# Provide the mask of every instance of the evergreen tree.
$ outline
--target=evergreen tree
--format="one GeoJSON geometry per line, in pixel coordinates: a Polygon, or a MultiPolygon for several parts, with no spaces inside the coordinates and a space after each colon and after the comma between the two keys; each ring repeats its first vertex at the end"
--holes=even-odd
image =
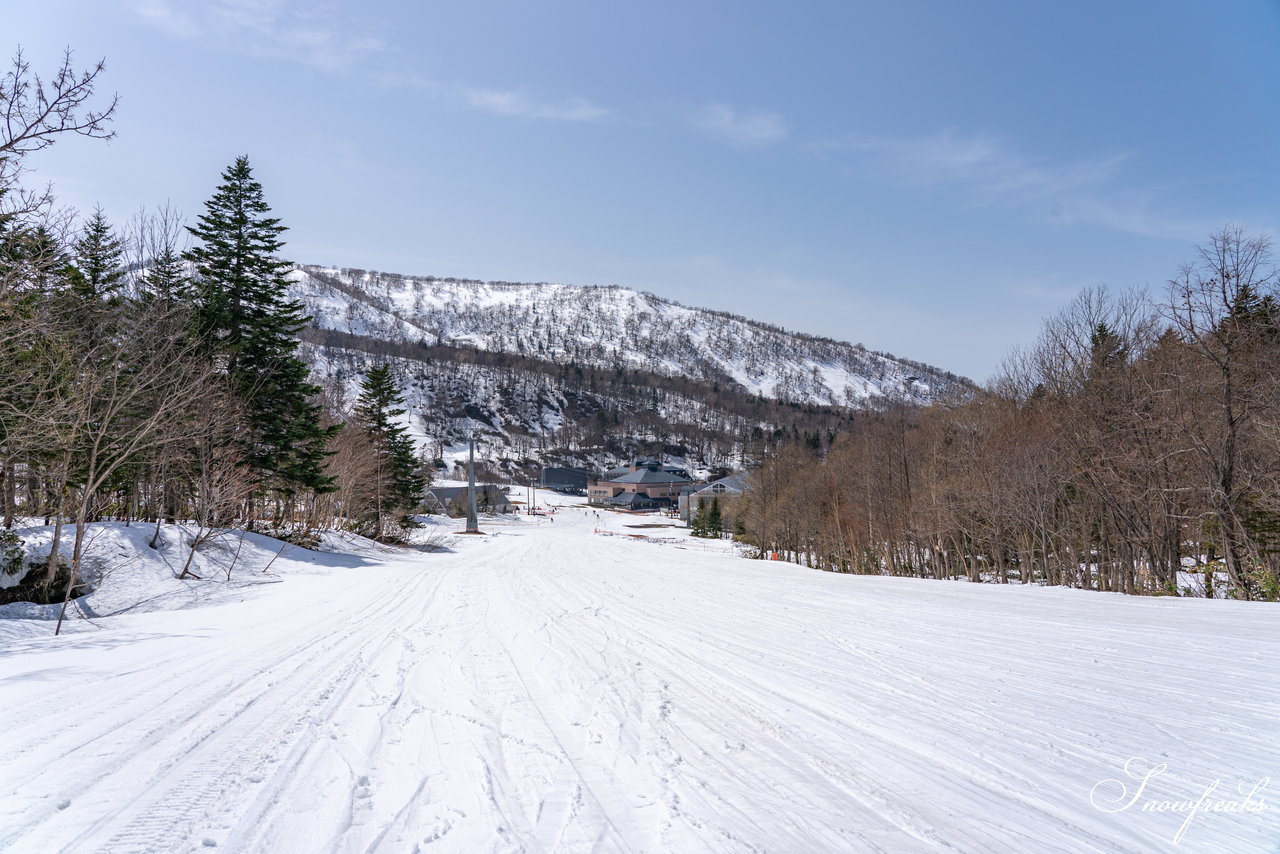
{"type": "Polygon", "coordinates": [[[723,531],[723,524],[722,513],[719,502],[718,496],[713,496],[706,518],[707,537],[719,538],[723,531]]]}
{"type": "Polygon", "coordinates": [[[86,224],[74,246],[76,276],[72,276],[72,289],[76,297],[86,301],[105,299],[112,302],[118,299],[118,293],[124,283],[125,272],[123,262],[124,246],[122,240],[115,235],[101,208],[97,208],[86,224]]]}
{"type": "Polygon", "coordinates": [[[0,301],[7,310],[15,300],[22,300],[30,304],[39,296],[51,294],[66,287],[66,273],[69,263],[62,248],[44,227],[31,228],[15,227],[9,222],[0,221],[0,301]]]}
{"type": "Polygon", "coordinates": [[[320,390],[309,382],[307,366],[297,357],[297,334],[307,321],[301,303],[288,297],[288,273],[292,265],[278,257],[285,225],[270,215],[261,184],[254,180],[247,157],[241,156],[222,174],[223,182],[206,203],[197,225],[188,229],[200,243],[182,256],[195,265],[197,328],[213,355],[222,361],[231,385],[243,403],[246,421],[245,458],[262,483],[288,497],[303,488],[323,492],[332,488],[332,481],[322,470],[327,440],[338,428],[321,427],[319,405],[311,400],[320,390]]]}
{"type": "Polygon", "coordinates": [[[708,537],[707,516],[707,508],[705,499],[699,499],[697,507],[690,522],[691,535],[695,537],[708,537]]]}
{"type": "Polygon", "coordinates": [[[421,499],[426,483],[414,451],[414,446],[406,428],[398,419],[405,414],[404,401],[395,384],[388,364],[381,364],[370,369],[362,383],[361,392],[354,410],[355,419],[368,437],[376,459],[376,477],[373,485],[373,537],[382,537],[384,519],[395,512],[402,516],[413,509],[421,499]]]}
{"type": "Polygon", "coordinates": [[[145,298],[157,300],[165,304],[172,304],[186,301],[194,296],[192,285],[188,277],[181,257],[170,248],[166,247],[159,255],[151,260],[143,280],[143,293],[145,298]]]}

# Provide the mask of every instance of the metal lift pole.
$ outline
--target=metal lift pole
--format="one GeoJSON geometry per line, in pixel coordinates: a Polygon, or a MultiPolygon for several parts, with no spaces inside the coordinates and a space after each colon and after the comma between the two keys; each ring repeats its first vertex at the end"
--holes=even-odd
{"type": "Polygon", "coordinates": [[[469,439],[469,466],[468,489],[467,525],[465,533],[472,534],[479,534],[477,515],[477,506],[475,484],[475,437],[473,431],[469,439]]]}

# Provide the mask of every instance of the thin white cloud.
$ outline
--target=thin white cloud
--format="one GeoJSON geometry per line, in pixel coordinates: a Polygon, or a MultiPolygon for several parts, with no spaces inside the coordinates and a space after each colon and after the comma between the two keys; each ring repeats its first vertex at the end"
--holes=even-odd
{"type": "Polygon", "coordinates": [[[214,0],[204,5],[209,17],[230,29],[254,31],[265,34],[273,34],[286,10],[280,0],[214,0]]]}
{"type": "Polygon", "coordinates": [[[988,134],[964,134],[951,129],[919,137],[854,134],[816,146],[820,151],[851,153],[856,156],[853,171],[886,175],[904,185],[929,188],[950,187],[963,192],[971,204],[1021,207],[1061,224],[1088,224],[1148,237],[1196,239],[1208,232],[1203,223],[1184,220],[1160,210],[1149,194],[1123,188],[1121,169],[1129,157],[1128,153],[1062,162],[1029,156],[1007,140],[988,134]]]}
{"type": "Polygon", "coordinates": [[[915,184],[961,184],[993,197],[1030,196],[1041,197],[1102,184],[1111,178],[1125,159],[1125,155],[1067,163],[1052,163],[1031,158],[1006,141],[988,134],[963,135],[950,129],[932,135],[913,137],[895,137],[855,133],[823,147],[829,149],[844,150],[866,155],[877,170],[915,184]]]}
{"type": "Polygon", "coordinates": [[[775,113],[762,110],[740,110],[724,104],[712,104],[704,107],[693,118],[692,123],[694,127],[713,139],[740,147],[762,147],[777,143],[788,137],[788,128],[782,117],[775,113]]]}
{"type": "Polygon", "coordinates": [[[287,50],[310,64],[334,70],[341,70],[352,66],[367,56],[385,50],[381,40],[367,36],[349,35],[320,27],[303,27],[278,33],[277,37],[287,50]]]}
{"type": "Polygon", "coordinates": [[[201,31],[192,16],[176,8],[166,0],[135,0],[131,4],[132,11],[143,22],[170,35],[185,38],[197,36],[201,31]]]}
{"type": "Polygon", "coordinates": [[[358,71],[372,81],[385,86],[416,89],[469,108],[499,115],[588,123],[608,116],[610,111],[583,98],[575,97],[557,101],[538,98],[524,91],[478,88],[437,81],[419,74],[372,67],[365,60],[388,49],[379,37],[363,32],[351,21],[338,18],[324,6],[314,6],[298,0],[210,0],[189,10],[174,0],[126,0],[139,21],[171,35],[184,38],[207,37],[233,42],[237,48],[261,56],[276,57],[333,71],[358,71]]]}
{"type": "Polygon", "coordinates": [[[333,70],[347,69],[368,56],[386,49],[381,40],[361,32],[351,21],[343,20],[304,4],[294,6],[284,0],[214,0],[185,7],[173,0],[130,0],[130,8],[142,22],[174,36],[189,38],[202,36],[233,40],[237,46],[258,55],[271,56],[333,70]]]}
{"type": "Polygon", "coordinates": [[[475,109],[500,115],[579,122],[595,121],[608,115],[609,111],[586,100],[577,97],[558,102],[540,100],[520,91],[506,90],[472,89],[468,88],[461,91],[465,103],[475,109]]]}
{"type": "Polygon", "coordinates": [[[1174,238],[1196,243],[1221,226],[1220,222],[1207,218],[1202,219],[1181,217],[1166,209],[1162,210],[1147,194],[1117,192],[1105,195],[1082,195],[1050,206],[1050,215],[1056,220],[1065,224],[1081,223],[1101,226],[1136,235],[1157,238],[1174,238]]]}

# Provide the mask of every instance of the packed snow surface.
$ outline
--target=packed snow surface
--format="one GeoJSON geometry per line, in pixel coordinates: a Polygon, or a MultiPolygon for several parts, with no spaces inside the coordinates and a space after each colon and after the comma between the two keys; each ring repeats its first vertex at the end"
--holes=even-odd
{"type": "Polygon", "coordinates": [[[451,551],[320,555],[290,549],[271,570],[280,583],[246,586],[208,606],[78,619],[56,640],[48,622],[28,620],[0,652],[0,718],[5,724],[0,780],[0,848],[14,851],[455,852],[941,851],[982,852],[1274,852],[1280,844],[1280,812],[1264,779],[1280,780],[1280,637],[1277,607],[1238,602],[1135,598],[1072,591],[823,574],[782,563],[740,560],[723,544],[691,541],[657,521],[566,507],[555,516],[485,522],[486,536],[456,538],[451,551]],[[1179,802],[1195,801],[1218,780],[1207,802],[1249,803],[1236,811],[1178,810],[1179,802]]]}

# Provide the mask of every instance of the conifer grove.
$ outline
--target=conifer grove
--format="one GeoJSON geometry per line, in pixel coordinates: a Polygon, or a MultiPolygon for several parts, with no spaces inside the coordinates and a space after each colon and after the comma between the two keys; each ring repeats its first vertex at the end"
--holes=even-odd
{"type": "Polygon", "coordinates": [[[100,208],[77,221],[62,215],[50,191],[31,190],[23,179],[28,155],[71,135],[110,139],[115,101],[94,104],[94,87],[102,66],[77,72],[68,60],[36,99],[37,83],[23,63],[4,82],[4,103],[16,119],[0,132],[0,511],[5,532],[0,537],[0,571],[23,576],[21,585],[4,589],[4,600],[65,601],[79,585],[89,523],[106,518],[157,526],[166,521],[187,525],[190,552],[229,527],[257,529],[306,543],[324,528],[353,528],[375,536],[395,537],[414,510],[425,483],[411,443],[395,420],[403,412],[389,371],[373,371],[356,413],[322,394],[309,378],[297,335],[308,319],[288,293],[289,262],[282,258],[284,226],[272,213],[247,157],[235,157],[185,236],[172,211],[142,212],[122,229],[100,208]],[[9,531],[20,517],[39,517],[54,528],[53,548],[38,566],[23,562],[21,542],[9,531]]]}

